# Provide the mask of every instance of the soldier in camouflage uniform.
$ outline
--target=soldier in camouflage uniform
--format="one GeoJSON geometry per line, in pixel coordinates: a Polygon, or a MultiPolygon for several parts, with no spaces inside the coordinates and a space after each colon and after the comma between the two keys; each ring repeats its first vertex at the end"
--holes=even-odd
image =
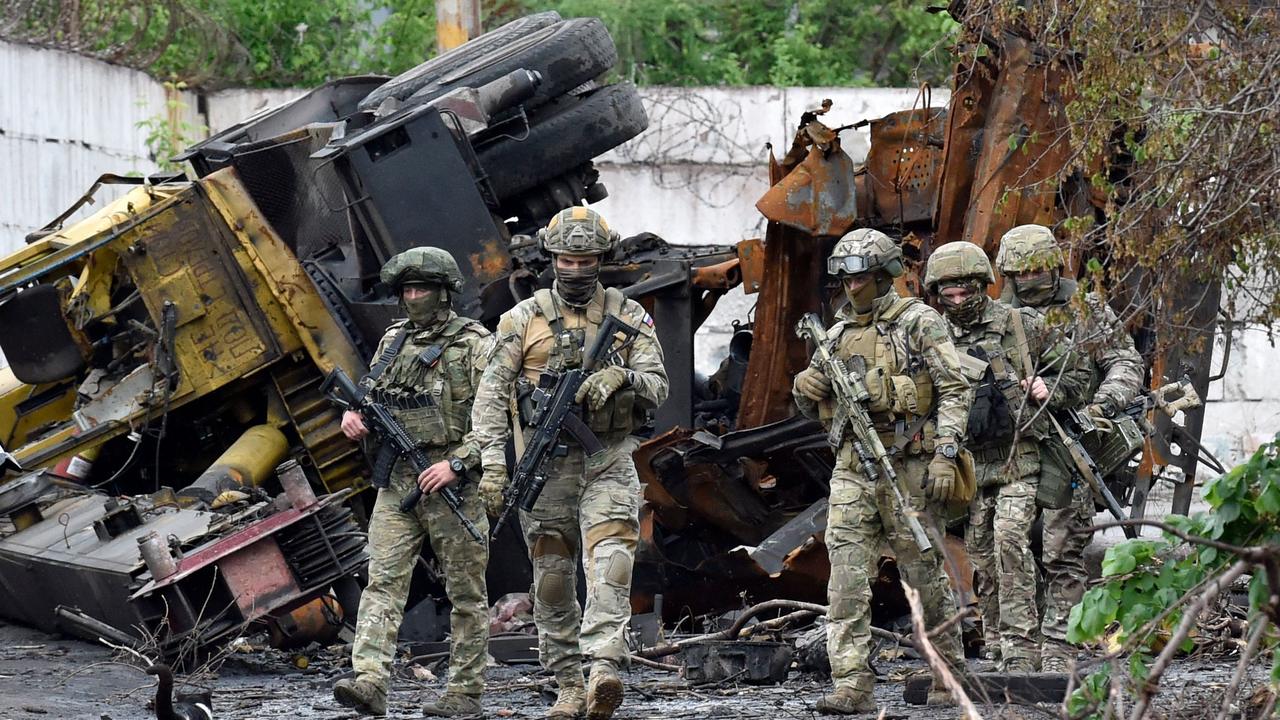
{"type": "Polygon", "coordinates": [[[1000,668],[1006,672],[1033,672],[1039,663],[1036,602],[1036,565],[1030,549],[1030,531],[1037,512],[1037,492],[1040,481],[1040,442],[1051,432],[1044,408],[1067,406],[1088,381],[1070,355],[1050,340],[1042,321],[1031,311],[1014,309],[985,295],[994,277],[989,259],[978,245],[963,241],[944,244],[930,255],[924,280],[925,288],[938,298],[958,351],[965,356],[975,382],[975,398],[969,415],[967,447],[974,455],[978,488],[971,503],[966,545],[975,570],[975,584],[989,645],[999,644],[1000,668]]]}
{"type": "MultiPolygon", "coordinates": [[[[867,409],[903,483],[912,491],[908,500],[926,528],[934,520],[929,512],[954,499],[960,486],[957,439],[963,435],[970,393],[958,356],[939,314],[916,298],[903,298],[893,288],[893,278],[904,274],[901,249],[884,233],[860,228],[839,239],[828,262],[828,272],[841,280],[848,300],[829,332],[835,356],[846,360],[858,355],[867,362],[866,383],[870,396],[867,409]]],[[[905,580],[920,591],[926,623],[935,627],[957,610],[938,548],[922,554],[914,541],[886,478],[871,479],[865,475],[848,436],[839,447],[830,483],[829,514],[825,538],[830,560],[828,649],[835,691],[816,702],[819,712],[831,714],[853,714],[875,712],[872,690],[875,677],[868,664],[870,646],[870,572],[885,541],[891,547],[905,580]]],[[[793,396],[801,412],[812,419],[829,420],[834,412],[830,380],[813,362],[794,379],[793,396]]],[[[959,629],[954,627],[934,640],[941,654],[954,668],[963,668],[959,629]]],[[[928,700],[934,705],[950,701],[936,679],[928,700]]]]}
{"type": "MultiPolygon", "coordinates": [[[[468,440],[471,404],[492,340],[479,322],[457,316],[450,308],[450,294],[462,290],[462,278],[455,260],[446,250],[419,246],[391,258],[381,271],[381,280],[395,290],[409,319],[393,322],[380,343],[370,375],[363,381],[374,400],[388,407],[434,462],[420,476],[406,457],[394,460],[388,478],[373,478],[379,492],[369,521],[369,581],[361,599],[352,656],[355,678],[337,681],[333,696],[342,704],[373,715],[386,715],[387,688],[396,640],[413,571],[424,539],[428,539],[442,567],[451,611],[450,673],[446,694],[423,710],[426,715],[449,716],[479,714],[488,640],[488,611],[485,573],[488,557],[488,544],[475,542],[436,491],[451,484],[462,498],[465,515],[487,536],[488,522],[475,485],[461,483],[462,476],[480,470],[480,450],[468,440]],[[399,511],[401,500],[416,484],[424,491],[423,499],[410,514],[399,511]]],[[[341,424],[346,436],[356,441],[368,434],[360,413],[346,411],[341,424]]]]}
{"type": "MultiPolygon", "coordinates": [[[[995,264],[1006,279],[1005,296],[1014,307],[1026,308],[1045,316],[1047,323],[1060,329],[1087,360],[1091,392],[1085,392],[1085,410],[1102,424],[1135,398],[1143,385],[1144,371],[1143,360],[1108,304],[1093,292],[1084,296],[1079,310],[1072,302],[1079,290],[1074,279],[1061,277],[1065,258],[1050,229],[1039,225],[1026,225],[1013,228],[1003,236],[995,264]]],[[[1042,559],[1045,583],[1044,614],[1040,624],[1042,661],[1044,671],[1065,671],[1074,652],[1065,639],[1070,609],[1081,600],[1087,576],[1082,554],[1092,538],[1087,534],[1072,532],[1090,525],[1094,515],[1094,500],[1086,483],[1078,483],[1069,508],[1043,510],[1042,559]]]]}
{"type": "Polygon", "coordinates": [[[491,513],[498,513],[507,476],[504,453],[513,395],[520,396],[546,373],[579,366],[601,323],[610,314],[641,331],[633,345],[620,351],[620,362],[594,372],[583,384],[576,399],[583,404],[584,420],[606,448],[593,457],[571,444],[567,455],[549,461],[547,482],[533,511],[520,514],[534,572],[534,618],[539,631],[541,663],[558,679],[559,695],[547,717],[570,718],[585,714],[594,720],[608,719],[622,702],[623,686],[617,670],[628,658],[623,634],[629,619],[632,566],[638,538],[639,480],[631,456],[639,441],[630,434],[667,396],[668,380],[651,318],[639,304],[598,283],[603,256],[612,249],[618,237],[598,214],[586,207],[572,207],[558,213],[539,234],[540,247],[554,258],[554,288],[540,290],[500,318],[495,348],[483,376],[472,414],[476,442],[482,449],[484,476],[480,490],[491,513]],[[577,603],[576,569],[580,555],[587,583],[585,612],[577,603]],[[583,658],[590,662],[590,680],[584,691],[583,658]]]}

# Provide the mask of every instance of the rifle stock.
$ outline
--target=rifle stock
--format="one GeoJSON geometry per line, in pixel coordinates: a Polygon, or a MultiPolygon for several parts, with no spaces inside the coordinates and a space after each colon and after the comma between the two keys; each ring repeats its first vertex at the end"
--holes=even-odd
{"type": "Polygon", "coordinates": [[[852,369],[832,352],[826,330],[817,314],[808,313],[798,322],[796,335],[815,344],[820,368],[831,381],[837,410],[827,439],[837,451],[847,428],[852,434],[852,444],[864,473],[874,482],[882,475],[887,480],[904,515],[913,538],[922,553],[928,552],[933,546],[901,487],[901,482],[866,409],[869,394],[862,379],[866,369],[852,369]]]}

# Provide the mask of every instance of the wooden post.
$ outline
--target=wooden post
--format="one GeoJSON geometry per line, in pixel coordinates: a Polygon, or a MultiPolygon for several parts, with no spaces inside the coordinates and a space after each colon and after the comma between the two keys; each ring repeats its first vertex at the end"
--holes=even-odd
{"type": "Polygon", "coordinates": [[[460,45],[480,34],[480,0],[436,0],[437,32],[437,51],[442,53],[460,45]]]}

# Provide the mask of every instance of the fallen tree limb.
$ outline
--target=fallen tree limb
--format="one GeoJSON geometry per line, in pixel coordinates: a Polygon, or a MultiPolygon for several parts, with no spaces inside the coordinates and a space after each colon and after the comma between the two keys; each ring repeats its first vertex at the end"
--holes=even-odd
{"type": "MultiPolygon", "coordinates": [[[[644,649],[638,652],[637,656],[647,659],[655,659],[678,653],[687,646],[704,642],[722,640],[733,640],[739,637],[750,621],[759,614],[773,610],[794,610],[790,613],[752,626],[751,631],[775,629],[808,615],[825,616],[828,610],[827,606],[814,603],[780,599],[776,599],[763,602],[746,609],[729,628],[718,632],[683,639],[676,642],[644,649]]],[[[911,640],[905,636],[873,626],[870,630],[874,636],[902,644],[911,644],[911,640]]]]}
{"type": "Polygon", "coordinates": [[[981,716],[962,686],[955,678],[947,664],[940,656],[929,639],[924,619],[919,593],[906,582],[902,582],[903,589],[910,606],[916,647],[926,659],[935,677],[941,681],[961,709],[965,720],[981,720],[981,716]]]}

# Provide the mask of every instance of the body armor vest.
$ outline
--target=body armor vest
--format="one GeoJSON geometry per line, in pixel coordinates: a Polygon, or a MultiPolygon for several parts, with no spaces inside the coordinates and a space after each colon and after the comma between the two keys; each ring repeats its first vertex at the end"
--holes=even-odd
{"type": "MultiPolygon", "coordinates": [[[[586,352],[595,341],[597,332],[606,317],[611,315],[621,319],[626,297],[617,288],[607,288],[595,296],[584,309],[568,307],[569,313],[562,312],[563,304],[549,289],[539,289],[534,295],[536,312],[530,319],[524,330],[524,379],[526,387],[553,382],[555,374],[582,366],[586,352]]],[[[584,409],[584,422],[597,435],[620,435],[630,433],[641,424],[633,390],[628,386],[615,392],[600,410],[584,409]]],[[[624,367],[629,360],[630,352],[629,348],[621,353],[624,367]]]]}
{"type": "Polygon", "coordinates": [[[467,318],[451,318],[437,333],[427,330],[411,331],[402,348],[369,390],[373,399],[388,407],[413,438],[426,448],[443,448],[460,442],[467,432],[471,405],[474,395],[467,345],[455,341],[468,334],[483,334],[483,327],[467,318]]]}
{"type": "Polygon", "coordinates": [[[996,450],[1006,450],[1015,435],[1016,423],[1023,423],[1023,438],[1040,438],[1044,436],[1043,419],[1038,419],[1027,426],[1028,420],[1039,410],[1034,407],[1024,408],[1028,394],[1020,385],[1024,373],[1019,371],[1017,340],[1012,323],[1023,321],[1019,311],[1003,306],[1003,317],[997,317],[955,340],[958,350],[988,362],[988,370],[975,385],[975,400],[970,410],[967,446],[974,451],[980,462],[986,462],[986,454],[994,457],[1002,455],[996,450]]]}
{"type": "MultiPolygon", "coordinates": [[[[871,324],[861,326],[845,321],[833,325],[832,332],[837,334],[836,355],[844,360],[858,355],[865,360],[867,371],[866,384],[871,395],[868,408],[872,421],[880,433],[894,433],[900,429],[899,424],[911,424],[932,411],[934,403],[933,385],[920,349],[909,347],[907,336],[898,330],[897,322],[904,312],[919,300],[915,298],[899,298],[871,324]]],[[[834,413],[834,405],[828,401],[819,404],[820,418],[825,421],[834,413]]],[[[931,428],[926,434],[932,436],[931,428]]]]}

